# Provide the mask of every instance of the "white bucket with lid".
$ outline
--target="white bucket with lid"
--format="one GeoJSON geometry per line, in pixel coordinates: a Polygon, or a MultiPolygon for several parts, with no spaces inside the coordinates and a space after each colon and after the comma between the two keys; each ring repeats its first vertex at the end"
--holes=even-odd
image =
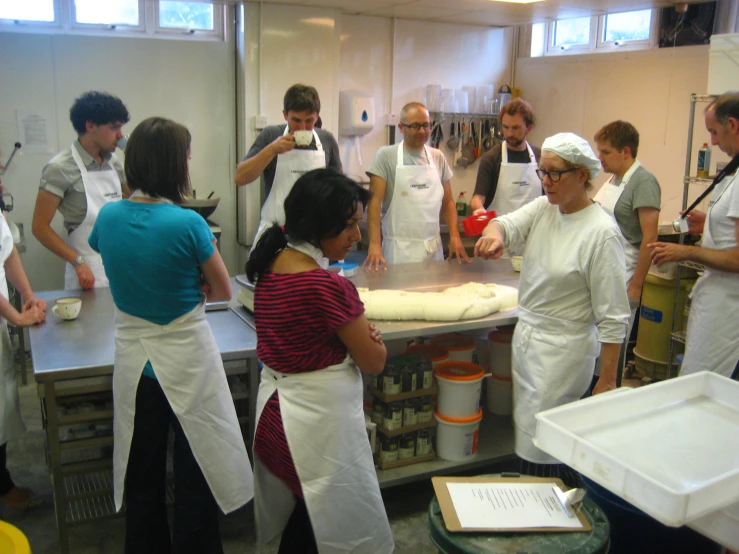
{"type": "Polygon", "coordinates": [[[487,408],[489,412],[497,415],[510,416],[512,413],[513,402],[512,397],[512,379],[509,377],[502,377],[495,375],[491,375],[486,379],[487,393],[487,408]]]}
{"type": "Polygon", "coordinates": [[[473,358],[473,353],[475,349],[475,342],[474,338],[458,333],[451,333],[436,336],[431,338],[431,344],[443,346],[449,351],[449,361],[456,360],[466,362],[472,362],[473,358]]]}
{"type": "Polygon", "coordinates": [[[438,422],[436,444],[436,453],[441,458],[454,461],[465,461],[475,456],[477,452],[480,422],[482,418],[482,408],[474,416],[465,418],[452,418],[435,411],[435,417],[438,422]]]}
{"type": "Polygon", "coordinates": [[[447,417],[458,418],[473,417],[479,410],[484,371],[481,366],[468,362],[451,361],[439,364],[434,370],[438,390],[437,409],[439,413],[447,417]]]}
{"type": "Polygon", "coordinates": [[[490,372],[494,375],[511,378],[512,370],[512,361],[511,346],[514,329],[497,329],[490,332],[488,336],[488,344],[490,372]]]}

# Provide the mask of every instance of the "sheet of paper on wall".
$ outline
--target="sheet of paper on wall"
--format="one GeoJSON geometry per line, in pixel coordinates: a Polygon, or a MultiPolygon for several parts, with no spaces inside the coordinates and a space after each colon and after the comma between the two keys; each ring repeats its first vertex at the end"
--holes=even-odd
{"type": "Polygon", "coordinates": [[[50,114],[42,111],[27,110],[17,109],[16,115],[18,138],[22,145],[22,152],[25,154],[54,154],[57,150],[53,120],[50,114]]]}
{"type": "Polygon", "coordinates": [[[541,528],[583,529],[583,523],[576,517],[569,517],[554,492],[551,483],[510,483],[450,482],[446,484],[462,528],[484,529],[541,528]]]}

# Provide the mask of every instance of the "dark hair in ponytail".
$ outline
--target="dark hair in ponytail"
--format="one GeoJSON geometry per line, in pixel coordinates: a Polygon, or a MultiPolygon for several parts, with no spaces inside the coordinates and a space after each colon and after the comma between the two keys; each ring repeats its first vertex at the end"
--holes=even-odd
{"type": "Polygon", "coordinates": [[[284,230],[276,223],[266,231],[252,250],[246,265],[246,275],[251,282],[255,282],[270,265],[278,252],[287,246],[287,236],[293,243],[308,242],[318,248],[321,240],[339,235],[346,227],[347,221],[353,217],[359,204],[364,209],[369,201],[370,193],[344,174],[332,168],[311,170],[299,178],[288,195],[284,204],[286,220],[284,230]]]}

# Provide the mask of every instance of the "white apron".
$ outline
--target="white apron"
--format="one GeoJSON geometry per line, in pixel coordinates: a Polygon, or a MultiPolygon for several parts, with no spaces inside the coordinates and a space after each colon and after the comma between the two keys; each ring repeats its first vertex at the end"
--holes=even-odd
{"type": "MultiPolygon", "coordinates": [[[[325,155],[318,135],[314,129],[313,134],[317,150],[295,149],[278,155],[275,173],[271,190],[261,210],[260,224],[253,245],[257,244],[262,234],[275,223],[283,226],[285,219],[284,202],[295,183],[302,175],[312,170],[326,167],[325,155]]],[[[287,125],[282,136],[289,134],[289,129],[287,125]]]]}
{"type": "MultiPolygon", "coordinates": [[[[67,244],[80,255],[84,257],[86,263],[91,270],[95,278],[94,288],[109,287],[109,282],[104,269],[101,256],[89,246],[88,240],[100,210],[106,203],[122,200],[121,185],[117,172],[112,166],[115,155],[111,154],[111,170],[88,172],[74,144],[72,144],[71,151],[74,159],[80,171],[85,191],[87,205],[85,218],[81,224],[67,236],[67,244]]],[[[74,266],[67,263],[65,269],[65,290],[81,288],[74,266]]]]}
{"type": "Polygon", "coordinates": [[[544,464],[560,463],[560,461],[539,449],[532,442],[536,429],[536,413],[579,400],[588,389],[592,379],[594,363],[598,354],[597,330],[595,325],[553,318],[534,313],[519,306],[519,319],[515,329],[512,344],[512,363],[515,445],[515,451],[518,456],[530,462],[544,464]]]}
{"type": "Polygon", "coordinates": [[[509,163],[507,145],[505,140],[502,144],[501,161],[497,186],[493,201],[487,209],[496,211],[498,216],[507,214],[514,211],[542,195],[542,184],[536,173],[538,166],[533,150],[527,141],[526,145],[531,162],[527,163],[509,163]]]}
{"type": "MultiPolygon", "coordinates": [[[[24,432],[25,426],[22,420],[19,399],[17,377],[15,370],[12,345],[6,320],[0,317],[0,365],[0,406],[0,446],[8,442],[8,440],[24,432]]],[[[9,299],[9,295],[4,264],[12,253],[14,246],[12,236],[4,217],[0,214],[0,292],[7,301],[9,299]]]]}
{"type": "MultiPolygon", "coordinates": [[[[286,439],[301,486],[320,554],[334,553],[383,554],[394,551],[394,543],[381,495],[365,426],[363,406],[363,383],[361,375],[350,355],[341,363],[308,373],[282,374],[263,364],[257,400],[257,429],[264,405],[277,389],[286,439]]],[[[254,453],[255,499],[254,505],[257,533],[258,551],[263,551],[264,545],[283,531],[294,508],[295,500],[290,488],[263,466],[258,456],[254,453]]],[[[321,250],[304,243],[295,245],[290,242],[290,247],[313,257],[317,263],[322,264],[321,250]]]]}
{"type": "Polygon", "coordinates": [[[443,250],[441,242],[439,219],[444,192],[442,184],[428,146],[423,145],[429,163],[424,165],[403,165],[404,142],[398,145],[394,191],[389,208],[382,221],[383,238],[382,243],[383,256],[388,264],[394,264],[443,260],[443,250]]]}
{"type": "Polygon", "coordinates": [[[146,362],[150,361],[161,387],[187,438],[192,451],[219,506],[226,514],[246,504],[253,496],[253,475],[220,355],[205,314],[204,300],[195,309],[166,325],[159,325],[125,313],[116,308],[115,361],[113,380],[114,406],[114,488],[116,509],[120,510],[123,498],[125,477],[134,427],[136,391],[146,362]]]}
{"type": "MultiPolygon", "coordinates": [[[[704,370],[715,372],[730,378],[739,360],[739,313],[736,308],[739,304],[739,274],[719,270],[706,267],[705,272],[694,285],[687,330],[687,344],[680,375],[686,375],[704,370]]],[[[736,184],[737,177],[729,177],[730,183],[715,190],[704,226],[701,247],[717,250],[711,229],[713,210],[718,202],[723,198],[728,201],[736,184]]]]}
{"type": "MultiPolygon", "coordinates": [[[[619,186],[614,185],[615,175],[611,175],[609,179],[600,189],[593,199],[601,205],[601,206],[613,219],[618,224],[614,213],[616,204],[633,174],[641,165],[639,161],[635,160],[633,164],[624,175],[619,186]]],[[[639,249],[626,241],[624,237],[623,243],[625,252],[627,288],[633,277],[638,261],[639,253],[639,249]]]]}

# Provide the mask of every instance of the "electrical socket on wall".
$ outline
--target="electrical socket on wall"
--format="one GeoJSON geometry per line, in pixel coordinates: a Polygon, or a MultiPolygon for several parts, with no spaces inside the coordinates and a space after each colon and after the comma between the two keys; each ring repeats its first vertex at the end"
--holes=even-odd
{"type": "Polygon", "coordinates": [[[255,128],[259,130],[263,129],[264,128],[268,125],[267,120],[267,116],[258,115],[256,116],[255,117],[255,128]]]}

